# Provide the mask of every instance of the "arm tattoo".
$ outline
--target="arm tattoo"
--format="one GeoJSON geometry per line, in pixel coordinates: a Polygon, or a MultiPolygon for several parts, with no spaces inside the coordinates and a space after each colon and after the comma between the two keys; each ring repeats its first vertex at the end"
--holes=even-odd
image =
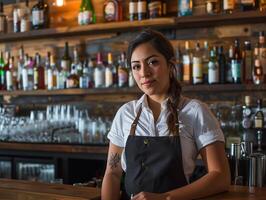
{"type": "Polygon", "coordinates": [[[109,166],[110,166],[112,170],[117,167],[119,162],[120,162],[120,155],[117,153],[113,154],[115,153],[111,153],[109,160],[109,166]]]}

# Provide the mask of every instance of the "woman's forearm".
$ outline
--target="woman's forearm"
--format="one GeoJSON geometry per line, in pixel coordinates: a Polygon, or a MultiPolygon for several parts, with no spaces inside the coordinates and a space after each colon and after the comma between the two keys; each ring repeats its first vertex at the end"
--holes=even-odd
{"type": "Polygon", "coordinates": [[[192,199],[196,199],[212,195],[220,192],[227,191],[230,184],[230,177],[226,174],[214,171],[210,172],[198,180],[188,185],[181,188],[177,189],[167,192],[168,196],[168,200],[178,200],[182,199],[183,200],[192,199]]]}
{"type": "Polygon", "coordinates": [[[111,174],[106,174],[104,177],[102,187],[101,199],[104,200],[119,200],[120,198],[120,177],[110,173],[111,174]]]}

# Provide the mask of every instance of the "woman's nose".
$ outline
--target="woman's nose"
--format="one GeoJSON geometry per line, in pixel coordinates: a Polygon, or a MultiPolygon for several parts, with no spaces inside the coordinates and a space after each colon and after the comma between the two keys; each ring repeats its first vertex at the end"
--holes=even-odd
{"type": "Polygon", "coordinates": [[[151,74],[149,66],[146,64],[142,64],[140,72],[140,76],[142,77],[146,77],[150,75],[151,74]]]}

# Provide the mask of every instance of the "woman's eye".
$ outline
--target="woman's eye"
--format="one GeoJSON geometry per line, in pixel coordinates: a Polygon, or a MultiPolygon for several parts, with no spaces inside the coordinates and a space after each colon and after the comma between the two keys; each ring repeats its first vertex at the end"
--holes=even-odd
{"type": "Polygon", "coordinates": [[[132,70],[139,70],[140,69],[140,65],[133,65],[132,68],[132,70]]]}
{"type": "Polygon", "coordinates": [[[156,60],[152,60],[147,63],[150,65],[154,65],[158,64],[158,61],[156,60]]]}

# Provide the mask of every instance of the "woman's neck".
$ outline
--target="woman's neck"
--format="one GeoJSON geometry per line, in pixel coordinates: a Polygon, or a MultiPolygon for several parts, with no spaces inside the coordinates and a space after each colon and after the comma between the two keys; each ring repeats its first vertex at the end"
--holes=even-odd
{"type": "Polygon", "coordinates": [[[159,117],[161,110],[161,104],[165,99],[165,97],[161,98],[153,98],[149,96],[148,95],[148,99],[147,97],[149,108],[152,110],[153,114],[155,123],[159,117]]]}

